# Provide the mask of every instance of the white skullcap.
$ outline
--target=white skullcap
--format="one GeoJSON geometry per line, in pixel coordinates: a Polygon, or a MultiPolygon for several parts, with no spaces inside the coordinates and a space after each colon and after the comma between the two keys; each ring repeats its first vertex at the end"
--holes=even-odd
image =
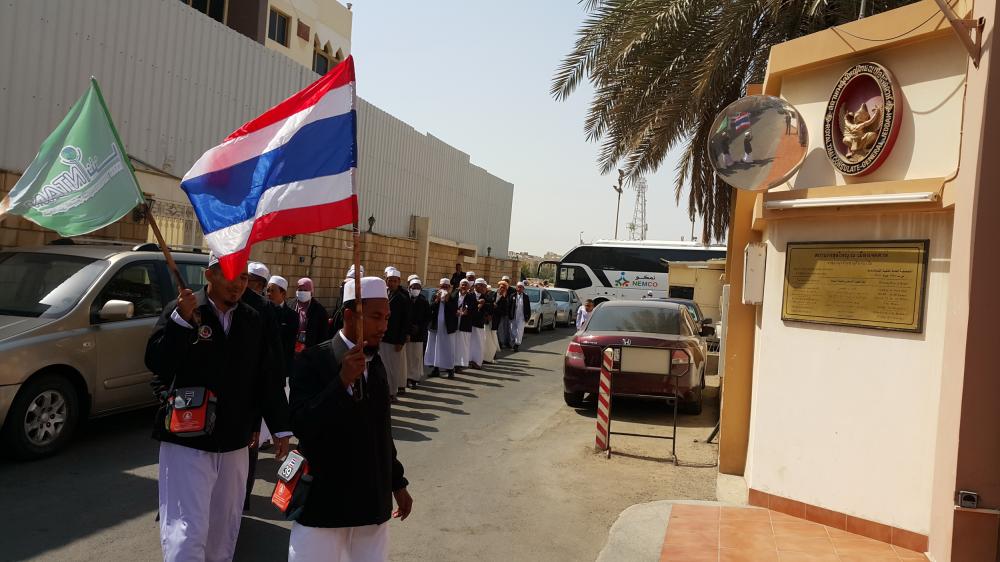
{"type": "Polygon", "coordinates": [[[418,279],[420,277],[416,274],[412,274],[407,278],[407,282],[410,282],[414,280],[414,279],[418,279]]]}
{"type": "Polygon", "coordinates": [[[516,286],[521,287],[525,287],[524,283],[522,282],[518,282],[516,285],[516,286]]]}
{"type": "Polygon", "coordinates": [[[446,285],[450,286],[451,285],[450,280],[449,278],[442,278],[440,281],[439,285],[446,285]]]}
{"type": "Polygon", "coordinates": [[[502,275],[502,281],[510,281],[510,277],[508,275],[504,275],[503,277],[502,275]]]}
{"type": "Polygon", "coordinates": [[[251,275],[255,275],[264,279],[269,279],[271,276],[268,268],[263,264],[259,262],[249,262],[247,272],[251,275]]]}
{"type": "MultiPolygon", "coordinates": [[[[361,297],[363,300],[368,299],[387,299],[387,285],[383,279],[376,277],[363,277],[361,280],[361,297]]],[[[344,303],[350,302],[355,300],[355,280],[351,277],[344,286],[344,303]]]]}
{"type": "MultiPolygon", "coordinates": [[[[349,268],[345,277],[345,279],[350,278],[354,278],[355,274],[355,269],[353,264],[349,268]]],[[[365,274],[365,270],[363,265],[362,264],[361,269],[360,273],[363,278],[365,274]]]]}
{"type": "Polygon", "coordinates": [[[401,277],[401,271],[392,266],[386,268],[384,272],[386,279],[393,277],[397,278],[401,277]]]}
{"type": "Polygon", "coordinates": [[[474,284],[479,285],[487,285],[487,282],[482,278],[477,278],[474,284]]]}
{"type": "Polygon", "coordinates": [[[412,287],[414,285],[421,285],[422,287],[422,282],[419,278],[415,276],[411,276],[408,282],[408,286],[412,287]]]}
{"type": "Polygon", "coordinates": [[[214,251],[210,251],[208,255],[208,262],[207,267],[210,268],[214,266],[219,264],[219,257],[214,251]]]}
{"type": "Polygon", "coordinates": [[[273,284],[277,286],[286,291],[288,287],[288,283],[286,279],[280,276],[275,275],[270,277],[267,284],[273,284]]]}
{"type": "Polygon", "coordinates": [[[460,285],[464,286],[468,286],[470,284],[468,280],[466,279],[462,279],[460,283],[460,285]]]}
{"type": "Polygon", "coordinates": [[[466,277],[476,277],[476,276],[475,272],[471,271],[469,271],[466,273],[466,277]]]}

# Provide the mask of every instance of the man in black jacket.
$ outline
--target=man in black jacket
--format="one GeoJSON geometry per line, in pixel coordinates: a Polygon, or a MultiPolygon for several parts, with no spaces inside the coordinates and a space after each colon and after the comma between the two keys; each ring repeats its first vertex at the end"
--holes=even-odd
{"type": "Polygon", "coordinates": [[[291,380],[291,422],[300,441],[299,447],[313,478],[301,512],[292,526],[288,561],[309,562],[320,560],[388,560],[388,521],[392,516],[405,520],[412,508],[412,499],[407,491],[407,482],[392,439],[389,399],[390,389],[385,370],[377,350],[388,326],[389,308],[385,283],[377,277],[362,278],[363,325],[364,337],[360,345],[356,345],[358,319],[355,314],[354,280],[345,285],[344,328],[330,340],[303,352],[296,361],[291,380]],[[394,497],[399,509],[392,510],[394,497]]]}
{"type": "Polygon", "coordinates": [[[512,316],[511,307],[513,290],[511,289],[507,280],[502,280],[498,285],[494,301],[494,313],[493,318],[494,330],[497,330],[498,343],[501,350],[510,348],[512,343],[511,336],[511,324],[512,316]]]}
{"type": "Polygon", "coordinates": [[[297,284],[295,310],[299,316],[299,327],[296,344],[296,352],[300,352],[306,348],[315,346],[328,339],[329,317],[326,310],[314,297],[314,284],[310,278],[300,278],[297,284]]]}
{"type": "Polygon", "coordinates": [[[409,313],[410,307],[409,296],[401,286],[401,274],[399,270],[391,266],[385,269],[390,315],[386,332],[379,345],[379,354],[386,369],[389,383],[391,399],[395,402],[397,393],[405,393],[407,364],[404,349],[408,337],[409,327],[409,313]]]}
{"type": "Polygon", "coordinates": [[[447,371],[449,378],[454,378],[455,358],[455,342],[459,321],[456,302],[451,296],[450,289],[450,280],[446,278],[441,278],[439,287],[430,306],[430,319],[428,327],[428,338],[425,356],[425,365],[433,367],[431,376],[439,376],[441,368],[447,371]]]}
{"type": "Polygon", "coordinates": [[[516,286],[516,291],[511,298],[511,341],[514,351],[518,351],[523,338],[525,327],[531,316],[530,298],[525,292],[525,287],[523,282],[518,282],[516,286]]]}
{"type": "Polygon", "coordinates": [[[476,299],[471,289],[472,285],[466,280],[462,278],[457,289],[453,292],[452,296],[456,303],[459,322],[459,330],[455,334],[455,359],[456,371],[460,372],[469,365],[469,355],[471,342],[472,318],[476,308],[476,299]]]}
{"type": "Polygon", "coordinates": [[[465,278],[466,275],[462,268],[462,264],[456,263],[454,272],[450,280],[450,285],[453,289],[457,289],[461,280],[465,278]]]}
{"type": "Polygon", "coordinates": [[[290,374],[295,351],[295,347],[299,318],[295,311],[286,305],[288,281],[283,277],[274,275],[270,277],[266,290],[267,299],[275,314],[278,326],[280,346],[282,351],[281,355],[285,368],[286,381],[290,374]]]}
{"type": "MultiPolygon", "coordinates": [[[[214,429],[202,436],[186,436],[170,432],[165,399],[155,415],[152,436],[160,441],[158,485],[161,547],[165,561],[186,560],[232,560],[238,535],[248,471],[248,445],[259,413],[279,438],[276,455],[286,455],[290,425],[285,393],[273,383],[274,359],[267,344],[261,315],[240,300],[248,279],[246,272],[231,281],[225,278],[215,257],[211,255],[206,273],[207,286],[196,294],[189,289],[181,290],[178,300],[167,305],[148,342],[144,361],[153,374],[152,386],[157,397],[168,398],[170,389],[189,389],[191,393],[213,394],[217,401],[214,429]]],[[[192,410],[177,409],[180,419],[192,410]]],[[[175,409],[185,406],[180,400],[172,401],[175,409]]]]}
{"type": "Polygon", "coordinates": [[[430,319],[430,304],[422,293],[422,281],[414,275],[408,279],[410,308],[409,321],[409,338],[405,348],[407,367],[407,385],[412,388],[417,388],[418,384],[425,379],[424,352],[424,345],[427,339],[427,332],[430,319]]]}

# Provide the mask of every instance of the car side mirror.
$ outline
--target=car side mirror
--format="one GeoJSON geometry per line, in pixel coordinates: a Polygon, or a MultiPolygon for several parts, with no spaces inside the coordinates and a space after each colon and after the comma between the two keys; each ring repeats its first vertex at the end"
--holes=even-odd
{"type": "Polygon", "coordinates": [[[701,321],[702,326],[709,326],[713,325],[714,321],[714,320],[710,318],[706,318],[701,321]]]}
{"type": "Polygon", "coordinates": [[[134,314],[134,306],[131,302],[120,300],[109,300],[104,305],[99,312],[98,317],[103,321],[120,321],[132,318],[134,314]]]}
{"type": "Polygon", "coordinates": [[[710,337],[716,334],[715,328],[709,325],[703,325],[700,333],[701,337],[710,337]]]}

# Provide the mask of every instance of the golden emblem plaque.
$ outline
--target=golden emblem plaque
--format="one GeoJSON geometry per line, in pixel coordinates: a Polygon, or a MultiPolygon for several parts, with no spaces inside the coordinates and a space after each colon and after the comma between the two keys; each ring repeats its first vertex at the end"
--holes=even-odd
{"type": "Polygon", "coordinates": [[[787,246],[782,311],[782,320],[922,333],[926,293],[929,240],[904,240],[900,241],[844,242],[790,242],[787,246]]]}

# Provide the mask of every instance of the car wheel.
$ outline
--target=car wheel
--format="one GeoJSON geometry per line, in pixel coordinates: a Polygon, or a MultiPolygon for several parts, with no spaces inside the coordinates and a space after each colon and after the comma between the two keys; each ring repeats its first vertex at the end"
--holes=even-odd
{"type": "Polygon", "coordinates": [[[584,400],[585,392],[564,392],[564,400],[567,406],[578,408],[582,408],[584,405],[584,400]]]}
{"type": "Polygon", "coordinates": [[[72,383],[63,376],[50,374],[37,377],[25,384],[14,399],[3,429],[3,440],[10,455],[19,460],[29,460],[53,454],[68,444],[72,438],[78,424],[80,415],[79,399],[72,383]]]}
{"type": "Polygon", "coordinates": [[[549,329],[555,331],[555,330],[557,326],[557,319],[554,315],[553,317],[553,320],[551,326],[550,324],[549,329]]]}
{"type": "Polygon", "coordinates": [[[541,334],[543,330],[544,322],[544,316],[539,315],[538,321],[536,325],[535,331],[537,334],[541,334]]]}
{"type": "Polygon", "coordinates": [[[696,398],[691,401],[682,401],[678,406],[678,411],[684,414],[693,415],[701,415],[703,408],[703,385],[699,385],[696,391],[696,398]]]}

